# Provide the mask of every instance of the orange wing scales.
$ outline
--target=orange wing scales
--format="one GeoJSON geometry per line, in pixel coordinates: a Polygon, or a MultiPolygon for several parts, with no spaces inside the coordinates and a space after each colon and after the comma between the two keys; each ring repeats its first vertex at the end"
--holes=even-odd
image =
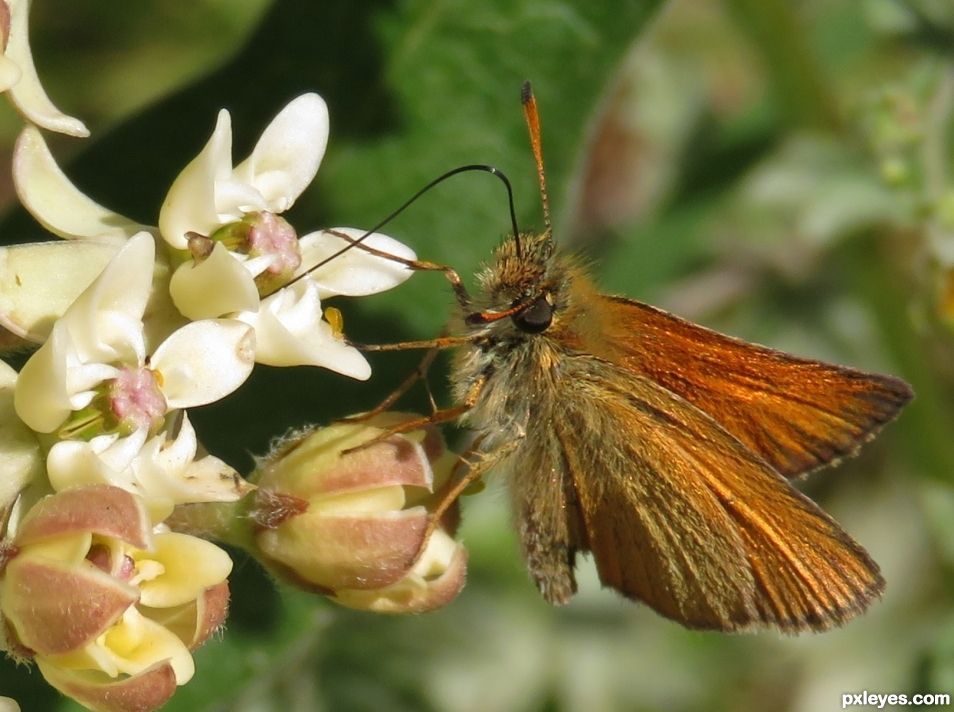
{"type": "Polygon", "coordinates": [[[793,477],[850,455],[894,417],[912,397],[911,389],[900,379],[794,357],[768,348],[743,342],[691,323],[644,304],[622,298],[601,296],[608,314],[599,343],[587,344],[587,350],[648,378],[700,408],[783,475],[793,477]]]}
{"type": "Polygon", "coordinates": [[[884,587],[877,565],[831,518],[795,489],[759,456],[693,404],[644,377],[587,356],[568,358],[563,376],[569,386],[564,413],[553,421],[562,452],[562,462],[545,465],[560,468],[573,485],[589,540],[576,545],[592,550],[602,582],[629,597],[641,600],[662,614],[691,627],[726,630],[771,624],[790,632],[827,629],[862,612],[884,587]],[[641,435],[630,443],[600,436],[612,429],[641,435]]]}

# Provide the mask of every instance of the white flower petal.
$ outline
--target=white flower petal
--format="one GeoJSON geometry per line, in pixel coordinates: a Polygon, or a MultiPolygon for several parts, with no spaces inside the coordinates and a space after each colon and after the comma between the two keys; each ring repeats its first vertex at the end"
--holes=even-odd
{"type": "Polygon", "coordinates": [[[183,412],[181,427],[175,439],[170,441],[166,432],[160,433],[146,443],[132,464],[136,481],[152,511],[157,506],[167,502],[169,513],[174,505],[198,502],[220,502],[237,500],[249,491],[250,486],[239,476],[238,472],[217,458],[210,456],[195,460],[198,445],[195,433],[186,413],[183,412]]]}
{"type": "Polygon", "coordinates": [[[260,363],[277,366],[306,365],[320,366],[360,380],[370,378],[370,366],[362,354],[334,334],[330,325],[321,319],[321,309],[316,287],[312,282],[300,281],[263,300],[260,310],[256,313],[244,312],[237,317],[254,327],[256,335],[256,360],[260,363]]]}
{"type": "Polygon", "coordinates": [[[60,169],[37,127],[29,126],[24,128],[17,140],[13,157],[13,175],[16,191],[25,208],[48,230],[63,238],[83,237],[120,245],[134,234],[147,228],[94,202],[75,186],[60,169]]]}
{"type": "Polygon", "coordinates": [[[270,266],[275,262],[276,257],[273,253],[251,258],[246,258],[242,263],[243,266],[253,278],[258,276],[264,272],[270,266]]]}
{"type": "Polygon", "coordinates": [[[191,463],[174,482],[179,486],[179,490],[169,490],[176,503],[207,502],[231,502],[240,499],[251,490],[252,486],[242,479],[237,471],[218,457],[207,455],[191,463]]]}
{"type": "Polygon", "coordinates": [[[71,347],[68,332],[58,325],[52,332],[49,339],[33,354],[20,371],[15,390],[14,403],[18,415],[29,427],[39,432],[51,432],[64,422],[72,409],[67,383],[67,364],[66,351],[71,347]]]}
{"type": "Polygon", "coordinates": [[[14,84],[20,80],[22,73],[18,65],[4,55],[0,55],[0,91],[8,91],[14,84]]]}
{"type": "Polygon", "coordinates": [[[215,206],[215,186],[217,181],[227,180],[231,173],[231,147],[232,141],[230,113],[223,109],[219,114],[213,134],[201,152],[186,166],[173,183],[161,207],[159,221],[160,233],[167,242],[176,249],[187,249],[186,232],[193,231],[207,236],[220,225],[215,206]]]}
{"type": "Polygon", "coordinates": [[[92,443],[78,440],[67,440],[56,443],[51,449],[47,458],[47,468],[51,486],[58,492],[73,487],[104,483],[112,484],[133,492],[131,472],[126,473],[113,469],[96,452],[92,443]]]}
{"type": "Polygon", "coordinates": [[[150,366],[161,374],[163,394],[170,409],[183,408],[209,403],[220,399],[233,391],[246,380],[254,364],[254,332],[248,325],[237,320],[222,319],[191,322],[173,333],[153,354],[150,366]]]}
{"type": "Polygon", "coordinates": [[[177,269],[170,281],[169,290],[176,308],[186,317],[195,321],[208,318],[213,318],[240,311],[257,310],[260,299],[253,277],[245,266],[221,243],[216,243],[211,254],[200,263],[186,262],[177,269]]]}
{"type": "Polygon", "coordinates": [[[69,395],[71,410],[78,411],[90,404],[95,396],[94,389],[103,382],[116,378],[119,374],[119,369],[109,364],[99,363],[78,363],[75,357],[75,352],[71,351],[66,354],[66,388],[69,395]]]}
{"type": "Polygon", "coordinates": [[[28,20],[30,0],[8,0],[11,16],[10,33],[5,54],[22,71],[22,77],[10,90],[11,99],[20,111],[32,122],[47,129],[79,137],[89,136],[89,131],[82,122],[75,118],[65,115],[54,106],[44,91],[39,81],[33,61],[28,39],[28,20]]]}
{"type": "MultiPolygon", "coordinates": [[[[401,284],[413,274],[413,270],[395,261],[369,253],[356,246],[335,257],[328,263],[311,272],[310,277],[319,287],[319,293],[322,298],[334,295],[359,296],[381,292],[401,284]]],[[[333,233],[343,233],[354,241],[366,233],[360,229],[344,227],[310,233],[301,238],[302,264],[296,274],[304,273],[313,266],[334,255],[349,244],[347,240],[333,233]]],[[[415,252],[405,245],[384,234],[374,233],[362,241],[362,245],[405,259],[416,259],[415,252]]]]}
{"type": "Polygon", "coordinates": [[[119,249],[118,245],[83,240],[25,244],[0,248],[0,325],[17,335],[40,343],[48,337],[53,324],[102,271],[119,249]]]}
{"type": "Polygon", "coordinates": [[[161,437],[164,442],[162,448],[156,454],[156,462],[160,463],[164,471],[179,473],[193,462],[198,450],[198,442],[196,434],[187,413],[183,410],[178,434],[172,442],[168,442],[167,436],[163,433],[161,437]]]}
{"type": "Polygon", "coordinates": [[[72,487],[95,484],[109,484],[142,496],[143,490],[136,481],[132,465],[144,448],[148,434],[147,429],[139,429],[129,436],[123,437],[113,434],[98,436],[89,441],[63,440],[53,445],[47,456],[47,468],[51,485],[55,491],[61,491],[72,487]]]}
{"type": "Polygon", "coordinates": [[[326,150],[329,130],[328,110],[324,100],[316,94],[308,93],[294,99],[276,116],[263,133],[251,155],[234,169],[235,179],[252,185],[264,196],[270,211],[280,213],[288,209],[314,178],[326,150]]]}
{"type": "Polygon", "coordinates": [[[98,436],[89,441],[91,446],[103,462],[115,471],[122,472],[127,476],[134,461],[140,454],[147,441],[150,432],[145,428],[139,428],[130,435],[123,437],[118,437],[114,434],[98,436]]]}
{"type": "Polygon", "coordinates": [[[152,289],[155,248],[154,238],[149,233],[137,233],[120,249],[99,276],[76,300],[60,320],[69,331],[74,346],[82,362],[129,360],[142,363],[145,353],[142,317],[152,289]]]}
{"type": "Polygon", "coordinates": [[[238,220],[246,213],[265,210],[269,207],[263,195],[252,185],[232,179],[217,180],[214,187],[214,205],[218,215],[218,220],[220,224],[238,220]]]}
{"type": "Polygon", "coordinates": [[[17,374],[10,366],[0,360],[0,452],[4,453],[0,461],[0,511],[6,510],[14,501],[19,493],[33,480],[43,474],[43,460],[36,437],[17,416],[14,408],[13,397],[17,374]]]}

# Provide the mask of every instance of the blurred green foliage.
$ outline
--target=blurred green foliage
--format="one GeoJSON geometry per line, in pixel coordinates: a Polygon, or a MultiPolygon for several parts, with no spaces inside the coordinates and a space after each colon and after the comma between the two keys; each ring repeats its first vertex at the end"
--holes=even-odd
{"type": "MultiPolygon", "coordinates": [[[[435,614],[397,619],[344,611],[320,599],[278,589],[252,563],[237,556],[229,630],[197,653],[197,676],[168,704],[168,710],[482,710],[827,710],[840,708],[842,692],[954,692],[954,615],[950,605],[954,546],[954,364],[951,327],[954,321],[954,10],[948,2],[885,0],[675,2],[558,0],[239,1],[35,4],[32,35],[40,75],[59,106],[89,122],[95,138],[54,144],[72,178],[102,204],[153,223],[167,186],[210,134],[219,107],[232,110],[237,158],[245,154],[271,116],[300,91],[318,90],[332,109],[332,142],[318,178],[289,216],[301,231],[332,225],[370,226],[437,174],[463,163],[491,163],[508,173],[515,186],[520,225],[540,225],[539,198],[517,94],[522,80],[533,79],[542,117],[544,147],[560,242],[590,255],[606,291],[642,298],[721,330],[798,353],[902,375],[919,394],[909,410],[858,458],[804,484],[880,561],[889,585],[884,601],[843,629],[816,636],[729,636],[688,632],[600,589],[591,568],[583,570],[581,595],[564,610],[546,607],[524,574],[499,481],[466,503],[463,537],[471,552],[470,583],[456,603],[435,614]]],[[[284,429],[368,408],[416,364],[414,353],[373,356],[375,375],[368,384],[309,369],[259,369],[237,395],[192,414],[208,449],[243,469],[284,429]]],[[[393,221],[386,229],[426,258],[471,274],[509,227],[504,192],[492,177],[476,174],[450,180],[393,221]]],[[[442,278],[423,273],[392,293],[341,305],[352,338],[373,341],[423,338],[438,333],[453,302],[442,278]]],[[[74,710],[32,674],[0,662],[0,692],[18,697],[26,710],[74,710]]],[[[48,238],[13,205],[0,227],[4,242],[48,238]]],[[[441,366],[434,374],[435,390],[446,400],[441,366]]],[[[7,115],[2,124],[11,143],[17,123],[7,115]]],[[[426,407],[420,394],[407,407],[426,407]]]]}

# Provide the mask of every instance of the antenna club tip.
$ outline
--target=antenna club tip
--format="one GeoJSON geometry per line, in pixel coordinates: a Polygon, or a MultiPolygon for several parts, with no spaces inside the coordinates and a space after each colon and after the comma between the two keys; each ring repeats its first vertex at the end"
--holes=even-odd
{"type": "Polygon", "coordinates": [[[521,100],[522,104],[526,105],[533,100],[533,94],[531,82],[527,80],[522,83],[521,89],[521,100]]]}

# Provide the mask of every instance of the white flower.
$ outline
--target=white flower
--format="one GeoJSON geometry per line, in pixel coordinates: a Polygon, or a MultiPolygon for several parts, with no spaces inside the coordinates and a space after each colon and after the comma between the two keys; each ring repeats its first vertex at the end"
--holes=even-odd
{"type": "Polygon", "coordinates": [[[67,440],[55,444],[48,453],[47,466],[50,483],[55,491],[97,483],[111,484],[143,497],[154,519],[163,519],[170,514],[174,506],[185,503],[235,501],[248,492],[251,486],[239,477],[238,472],[218,458],[210,455],[197,459],[198,440],[187,414],[183,412],[178,434],[173,438],[166,430],[145,441],[146,431],[142,429],[125,439],[117,434],[100,435],[89,441],[67,440]]]}
{"type": "Polygon", "coordinates": [[[249,157],[235,168],[232,164],[231,118],[227,110],[221,110],[211,138],[199,154],[176,178],[163,204],[159,218],[160,234],[175,250],[190,250],[198,258],[184,263],[175,271],[170,284],[170,294],[179,311],[191,319],[211,318],[234,313],[259,311],[262,288],[279,287],[302,262],[296,231],[278,215],[290,207],[315,176],[324,154],[328,136],[328,113],[324,100],[311,92],[295,99],[278,114],[265,130],[249,157]],[[212,241],[211,253],[196,255],[196,236],[212,241]]]}
{"type": "MultiPolygon", "coordinates": [[[[264,299],[258,311],[242,311],[236,318],[254,326],[259,343],[255,360],[270,365],[310,365],[321,366],[363,381],[370,376],[370,365],[358,350],[344,342],[342,334],[322,318],[321,299],[337,295],[360,296],[383,291],[403,282],[412,272],[397,262],[370,254],[355,246],[318,268],[308,272],[306,277],[264,299]]],[[[306,276],[306,265],[317,265],[363,235],[362,231],[352,228],[338,228],[311,233],[301,239],[303,266],[296,272],[296,276],[306,276]]],[[[367,237],[362,243],[374,249],[408,259],[414,259],[413,251],[390,237],[376,233],[367,237]]]]}
{"type": "Polygon", "coordinates": [[[149,234],[140,234],[129,240],[104,269],[103,273],[83,292],[53,328],[50,339],[27,361],[20,374],[15,391],[15,407],[22,420],[37,432],[51,432],[61,426],[71,414],[91,406],[97,397],[108,397],[109,405],[125,430],[154,429],[149,427],[169,411],[219,400],[240,385],[252,371],[252,331],[237,320],[207,320],[191,323],[175,332],[161,344],[147,361],[142,319],[152,285],[155,242],[149,234]],[[123,412],[115,412],[119,403],[123,412]]]}
{"type": "Polygon", "coordinates": [[[289,209],[314,177],[323,157],[327,143],[329,122],[326,104],[317,94],[307,93],[293,100],[275,118],[265,130],[249,157],[233,169],[231,153],[231,119],[227,110],[222,110],[211,138],[199,155],[182,171],[171,187],[160,212],[159,224],[161,235],[176,249],[186,249],[188,232],[209,235],[222,225],[238,220],[248,213],[264,211],[281,213],[289,209]]]}
{"type": "MultiPolygon", "coordinates": [[[[394,287],[409,277],[412,271],[398,263],[354,247],[316,270],[315,266],[365,233],[352,227],[310,233],[294,244],[297,251],[292,258],[287,248],[290,226],[275,215],[288,209],[312,180],[322,160],[328,137],[328,116],[325,102],[315,94],[305,94],[292,101],[268,126],[248,159],[232,168],[230,115],[223,110],[208,144],[175,181],[161,210],[159,224],[162,237],[179,250],[190,248],[189,235],[215,236],[227,226],[241,225],[243,231],[251,219],[257,233],[248,233],[272,248],[229,250],[219,241],[204,259],[187,262],[175,271],[169,288],[177,308],[192,320],[233,314],[256,329],[256,361],[271,365],[319,365],[362,380],[370,376],[370,367],[361,353],[344,343],[342,336],[323,318],[321,299],[336,295],[366,295],[394,287]],[[269,269],[282,276],[276,283],[261,279],[269,269]],[[274,284],[274,289],[260,301],[261,286],[274,284]],[[280,290],[290,280],[298,280],[280,290]]],[[[362,241],[366,246],[407,259],[416,257],[410,249],[385,235],[373,234],[362,241]]]]}
{"type": "Polygon", "coordinates": [[[55,107],[42,88],[34,65],[28,37],[28,19],[31,0],[6,0],[0,7],[0,30],[3,34],[2,40],[5,46],[3,54],[0,58],[0,91],[8,91],[15,106],[28,120],[46,129],[80,137],[88,136],[89,132],[83,123],[77,119],[64,114],[55,107]]]}
{"type": "MultiPolygon", "coordinates": [[[[0,452],[4,453],[0,461],[0,510],[8,513],[22,491],[32,482],[41,480],[43,474],[43,460],[38,442],[35,435],[18,419],[13,406],[13,394],[17,377],[16,371],[0,360],[0,452]]],[[[7,521],[7,527],[15,529],[16,517],[7,521]]]]}

